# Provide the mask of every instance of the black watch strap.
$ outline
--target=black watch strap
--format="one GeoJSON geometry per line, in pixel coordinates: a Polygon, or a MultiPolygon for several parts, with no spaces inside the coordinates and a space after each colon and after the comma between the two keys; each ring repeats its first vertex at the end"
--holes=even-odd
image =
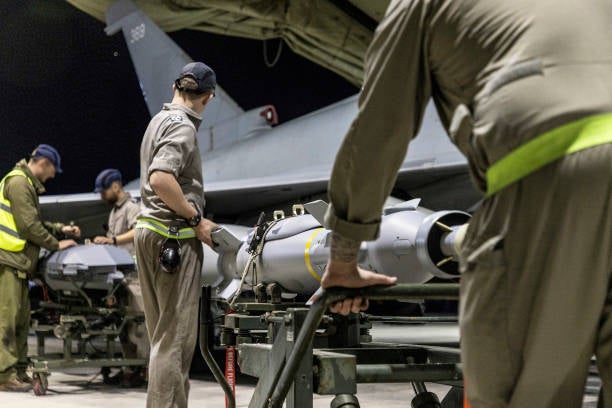
{"type": "Polygon", "coordinates": [[[188,225],[192,227],[196,227],[200,222],[202,217],[200,213],[198,212],[197,214],[192,217],[188,219],[187,220],[188,225]]]}

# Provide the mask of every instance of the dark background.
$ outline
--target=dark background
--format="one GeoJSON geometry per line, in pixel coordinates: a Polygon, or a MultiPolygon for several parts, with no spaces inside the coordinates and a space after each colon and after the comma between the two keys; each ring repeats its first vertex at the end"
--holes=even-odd
{"type": "MultiPolygon", "coordinates": [[[[62,0],[0,0],[0,173],[5,175],[19,159],[27,156],[38,143],[49,143],[60,151],[64,173],[45,183],[49,194],[91,192],[96,174],[104,168],[113,167],[120,169],[127,181],[138,177],[138,153],[140,141],[149,119],[129,54],[120,33],[108,38],[104,32],[104,24],[62,0]]],[[[295,54],[285,44],[277,64],[270,69],[265,65],[262,41],[215,35],[191,30],[183,30],[169,34],[194,60],[202,60],[214,68],[220,85],[246,110],[266,104],[275,104],[281,123],[354,94],[359,90],[339,76],[295,54]]],[[[275,56],[280,40],[270,40],[268,44],[269,61],[275,56]]]]}

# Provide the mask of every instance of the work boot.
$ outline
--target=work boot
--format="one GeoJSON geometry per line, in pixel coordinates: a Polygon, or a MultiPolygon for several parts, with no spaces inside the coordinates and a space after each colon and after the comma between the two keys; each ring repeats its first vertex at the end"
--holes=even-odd
{"type": "Polygon", "coordinates": [[[32,385],[21,381],[15,378],[3,383],[0,383],[0,391],[11,392],[27,392],[33,389],[32,385]]]}
{"type": "Polygon", "coordinates": [[[119,370],[118,372],[113,375],[112,376],[107,374],[103,376],[103,383],[107,385],[118,385],[122,384],[123,380],[124,380],[125,374],[123,370],[119,370]]]}
{"type": "Polygon", "coordinates": [[[144,386],[146,382],[146,379],[142,370],[136,370],[132,371],[125,371],[120,386],[123,388],[135,388],[144,386]]]}
{"type": "Polygon", "coordinates": [[[24,383],[31,384],[33,383],[33,381],[32,377],[29,376],[26,371],[18,371],[17,376],[17,380],[18,380],[24,383]]]}

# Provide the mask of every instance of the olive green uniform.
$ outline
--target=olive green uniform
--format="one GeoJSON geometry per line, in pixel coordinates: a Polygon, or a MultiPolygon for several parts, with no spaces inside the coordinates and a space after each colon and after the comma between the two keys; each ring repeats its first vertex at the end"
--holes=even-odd
{"type": "Polygon", "coordinates": [[[26,240],[24,250],[17,252],[11,252],[0,249],[0,384],[16,377],[18,370],[24,370],[27,363],[27,341],[30,319],[30,306],[28,292],[28,278],[32,278],[35,273],[41,247],[53,251],[60,247],[57,237],[61,237],[62,223],[41,222],[38,195],[45,191],[41,182],[33,176],[26,163],[23,159],[14,167],[26,173],[32,183],[25,177],[16,175],[5,180],[4,195],[10,202],[18,233],[26,240]]]}
{"type": "MultiPolygon", "coordinates": [[[[448,134],[467,158],[474,183],[483,191],[487,191],[486,172],[493,164],[527,142],[552,129],[589,116],[612,112],[612,3],[607,0],[418,0],[392,1],[366,56],[366,76],[358,113],[336,158],[329,189],[331,205],[325,224],[342,235],[358,240],[373,240],[378,234],[383,203],[390,192],[409,141],[417,134],[427,102],[432,97],[448,134]]],[[[473,407],[579,407],[590,354],[597,354],[608,404],[612,404],[612,325],[605,300],[610,281],[612,244],[611,144],[603,144],[562,158],[534,172],[484,201],[472,220],[462,249],[461,316],[462,355],[469,401],[473,407]]]]}
{"type": "MultiPolygon", "coordinates": [[[[173,274],[163,273],[158,261],[159,250],[166,238],[153,230],[137,228],[135,239],[139,275],[145,308],[145,318],[151,346],[147,403],[147,407],[186,407],[189,389],[189,370],[195,347],[198,327],[198,308],[203,250],[201,242],[194,238],[180,240],[181,246],[181,259],[179,270],[173,274]]],[[[202,117],[186,107],[175,104],[165,104],[163,110],[152,119],[145,133],[141,147],[141,212],[138,220],[153,219],[167,226],[187,227],[186,221],[167,206],[155,193],[149,183],[149,177],[153,171],[163,171],[174,175],[187,199],[201,214],[204,204],[201,159],[196,134],[202,117]]]]}

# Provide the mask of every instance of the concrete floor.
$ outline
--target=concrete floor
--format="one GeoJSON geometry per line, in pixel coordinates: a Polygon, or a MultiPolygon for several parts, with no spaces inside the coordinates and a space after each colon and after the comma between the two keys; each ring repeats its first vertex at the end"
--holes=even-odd
{"type": "MultiPolygon", "coordinates": [[[[104,385],[96,367],[74,369],[53,371],[49,379],[49,388],[47,395],[38,397],[30,393],[0,393],[0,408],[50,408],[91,407],[107,408],[134,407],[145,407],[146,388],[126,389],[104,385]]],[[[376,324],[372,332],[374,341],[383,342],[392,342],[397,341],[415,343],[425,343],[433,338],[442,343],[449,343],[458,340],[458,331],[456,325],[448,324],[440,324],[428,326],[376,324]]],[[[357,395],[362,407],[406,408],[410,406],[410,401],[415,396],[410,384],[359,384],[357,395]]],[[[210,376],[192,378],[189,400],[190,407],[225,407],[223,392],[210,376]]],[[[237,407],[248,407],[257,380],[246,376],[239,376],[236,391],[237,407]]],[[[592,375],[587,386],[583,408],[595,408],[599,380],[596,375],[592,375]]],[[[328,407],[334,396],[314,396],[313,408],[328,407]]],[[[450,387],[437,384],[427,384],[428,390],[436,393],[441,400],[450,387]]],[[[30,352],[35,353],[35,337],[31,335],[30,352]]],[[[46,343],[50,349],[53,340],[49,339],[46,343]]]]}
{"type": "MultiPolygon", "coordinates": [[[[124,389],[103,385],[100,377],[96,378],[93,374],[74,374],[56,372],[49,379],[49,390],[46,396],[37,397],[32,394],[0,393],[0,406],[4,408],[24,408],[24,404],[29,408],[54,408],[85,407],[108,408],[128,407],[132,408],[145,407],[146,389],[124,389]]],[[[366,384],[358,386],[358,397],[363,407],[373,407],[406,408],[414,395],[409,385],[385,384],[366,384]]],[[[192,379],[189,400],[189,407],[223,407],[225,403],[224,395],[221,389],[215,382],[208,379],[192,379]]],[[[236,388],[236,407],[248,407],[254,388],[254,383],[239,379],[239,383],[236,388]]],[[[313,400],[313,408],[327,408],[334,396],[320,396],[316,395],[313,400]]],[[[430,385],[429,389],[441,395],[445,394],[448,387],[437,385],[430,385]]]]}
{"type": "MultiPolygon", "coordinates": [[[[100,378],[91,373],[72,373],[54,372],[49,378],[49,389],[47,395],[38,397],[32,394],[0,393],[0,407],[5,408],[80,408],[84,407],[111,408],[128,407],[132,408],[145,407],[146,392],[145,388],[135,389],[124,389],[103,385],[100,378]]],[[[410,406],[410,401],[415,396],[411,386],[407,384],[359,384],[357,395],[362,407],[406,408],[410,406]]],[[[220,387],[210,379],[192,379],[189,400],[189,407],[224,407],[225,402],[224,395],[220,387]]],[[[255,386],[251,381],[246,382],[239,378],[239,383],[236,388],[236,405],[240,408],[247,408],[255,386]]],[[[328,408],[333,397],[315,395],[313,401],[313,408],[328,408]]],[[[436,384],[426,384],[429,391],[435,392],[441,400],[446,393],[449,387],[436,384]]],[[[596,395],[586,395],[584,401],[583,408],[596,408],[596,395]]]]}

